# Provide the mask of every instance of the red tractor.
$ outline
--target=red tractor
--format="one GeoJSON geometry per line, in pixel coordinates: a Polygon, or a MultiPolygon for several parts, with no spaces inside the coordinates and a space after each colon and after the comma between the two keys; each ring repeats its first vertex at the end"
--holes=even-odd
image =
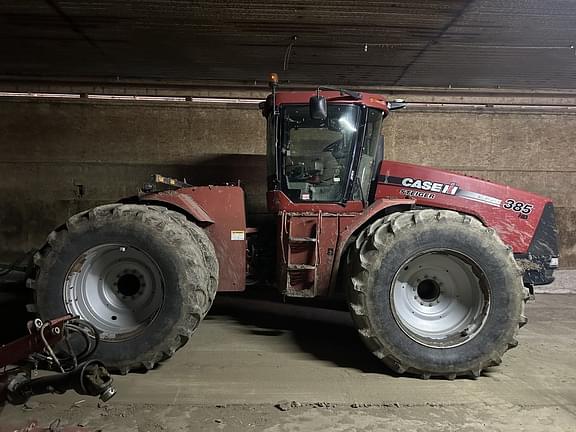
{"type": "Polygon", "coordinates": [[[173,355],[189,338],[207,313],[217,291],[244,291],[247,278],[274,268],[276,287],[287,297],[346,297],[356,328],[370,351],[394,371],[422,376],[478,376],[484,368],[499,364],[505,351],[517,344],[516,333],[525,322],[524,305],[534,285],[551,283],[559,259],[553,204],[548,198],[467,176],[383,159],[382,123],[391,110],[403,107],[403,102],[388,102],[380,95],[322,88],[306,92],[278,92],[274,81],[271,94],[260,107],[267,122],[268,194],[269,223],[257,227],[247,227],[243,189],[237,186],[194,186],[157,176],[157,182],[174,186],[172,190],[154,191],[150,187],[135,197],[79,213],[52,232],[36,254],[30,287],[35,289],[35,305],[42,320],[70,313],[89,322],[100,331],[100,345],[94,355],[120,374],[136,368],[150,368],[173,355]],[[275,266],[266,265],[265,256],[274,257],[275,266]]]}

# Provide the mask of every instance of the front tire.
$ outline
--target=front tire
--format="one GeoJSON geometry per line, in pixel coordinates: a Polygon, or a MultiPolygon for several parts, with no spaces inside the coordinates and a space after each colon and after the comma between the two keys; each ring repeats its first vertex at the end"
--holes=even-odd
{"type": "Polygon", "coordinates": [[[113,370],[124,374],[133,369],[148,369],[173,355],[175,351],[185,344],[206,314],[214,299],[218,282],[218,265],[213,246],[203,230],[178,213],[162,207],[141,205],[114,204],[95,208],[71,217],[65,225],[51,233],[46,243],[34,257],[36,272],[30,284],[35,290],[35,305],[41,319],[50,319],[70,313],[90,322],[100,332],[100,343],[94,355],[113,370]]]}
{"type": "Polygon", "coordinates": [[[372,352],[389,367],[400,374],[405,372],[427,378],[431,376],[444,376],[451,379],[461,375],[479,376],[483,369],[500,363],[505,351],[517,345],[515,336],[519,327],[523,323],[524,291],[521,274],[510,249],[500,240],[493,230],[485,227],[476,219],[456,212],[426,209],[393,214],[378,220],[362,231],[350,249],[348,260],[348,294],[351,313],[362,339],[372,352]]]}

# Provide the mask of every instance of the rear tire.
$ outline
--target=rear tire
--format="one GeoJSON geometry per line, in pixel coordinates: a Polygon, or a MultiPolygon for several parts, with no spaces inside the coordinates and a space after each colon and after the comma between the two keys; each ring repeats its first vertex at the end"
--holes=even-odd
{"type": "Polygon", "coordinates": [[[350,249],[348,259],[348,298],[353,319],[363,341],[373,353],[395,372],[413,374],[426,378],[433,376],[444,376],[450,379],[463,375],[476,377],[487,367],[500,364],[503,353],[518,344],[515,337],[520,325],[526,322],[523,311],[525,297],[521,273],[510,250],[493,231],[472,217],[454,212],[427,209],[393,214],[378,220],[362,231],[350,249]]]}
{"type": "Polygon", "coordinates": [[[94,325],[100,333],[100,344],[93,356],[115,371],[126,373],[132,369],[148,369],[171,356],[186,343],[212,304],[218,284],[218,265],[213,246],[203,230],[178,213],[161,207],[140,205],[115,204],[98,207],[74,216],[64,225],[50,234],[46,244],[34,255],[35,275],[29,282],[34,291],[37,311],[42,319],[49,319],[69,313],[76,315],[94,325]]]}

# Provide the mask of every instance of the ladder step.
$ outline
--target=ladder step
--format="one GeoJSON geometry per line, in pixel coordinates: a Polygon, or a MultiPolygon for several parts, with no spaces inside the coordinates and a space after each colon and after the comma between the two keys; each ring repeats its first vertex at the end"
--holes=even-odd
{"type": "Polygon", "coordinates": [[[295,243],[306,242],[316,242],[317,240],[316,238],[310,237],[290,237],[289,240],[289,242],[295,243]]]}
{"type": "Polygon", "coordinates": [[[317,267],[313,265],[297,264],[291,264],[287,266],[288,270],[313,270],[317,267]]]}

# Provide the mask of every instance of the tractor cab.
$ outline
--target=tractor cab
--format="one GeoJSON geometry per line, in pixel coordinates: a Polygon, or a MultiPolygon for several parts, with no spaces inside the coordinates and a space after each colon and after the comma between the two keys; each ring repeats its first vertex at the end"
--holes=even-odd
{"type": "Polygon", "coordinates": [[[290,296],[307,297],[326,295],[336,282],[334,267],[338,265],[343,243],[353,225],[359,224],[368,217],[367,208],[373,202],[379,169],[383,156],[382,121],[392,108],[382,96],[320,87],[316,91],[300,92],[277,91],[273,82],[271,95],[261,105],[263,115],[267,118],[268,208],[277,218],[278,249],[277,253],[278,285],[282,293],[290,296]]]}
{"type": "Polygon", "coordinates": [[[263,113],[267,118],[268,172],[269,191],[280,192],[293,204],[334,203],[345,205],[348,201],[359,201],[365,205],[373,200],[373,187],[378,165],[383,156],[383,140],[381,132],[382,121],[391,108],[382,96],[365,94],[343,90],[324,90],[320,88],[314,92],[276,92],[273,85],[273,92],[261,106],[263,113]]]}

